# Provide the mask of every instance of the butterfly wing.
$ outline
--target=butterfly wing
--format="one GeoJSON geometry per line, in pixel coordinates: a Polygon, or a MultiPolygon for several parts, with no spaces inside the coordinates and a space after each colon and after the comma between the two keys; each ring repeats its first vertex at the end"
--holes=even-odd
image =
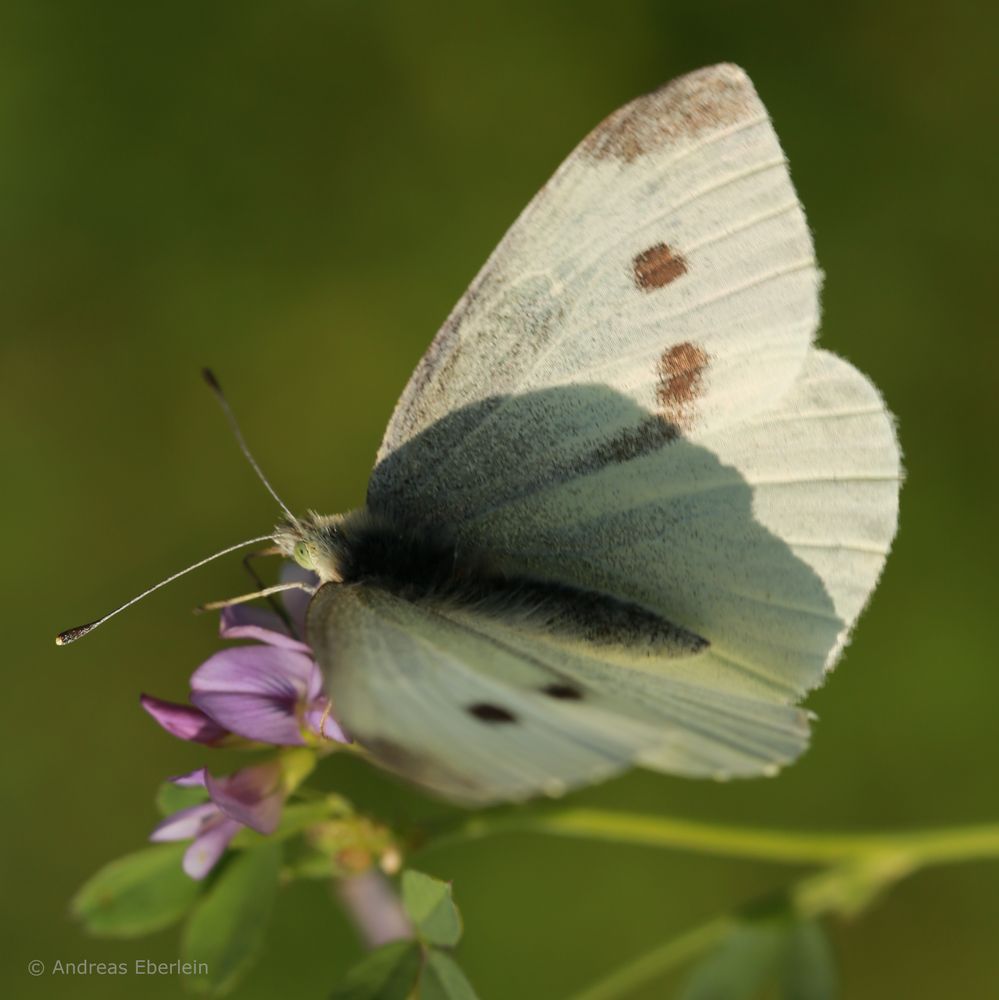
{"type": "MultiPolygon", "coordinates": [[[[429,533],[450,529],[460,551],[487,552],[497,570],[633,602],[706,639],[710,646],[693,656],[638,657],[566,648],[561,637],[531,633],[513,616],[498,620],[470,609],[461,612],[462,624],[590,689],[628,704],[613,709],[622,732],[653,717],[659,738],[633,746],[633,760],[672,773],[707,776],[767,774],[799,754],[807,744],[807,718],[788,706],[819,682],[833,665],[880,574],[896,527],[899,459],[893,424],[875,388],[848,363],[826,352],[812,350],[796,383],[776,408],[696,440],[680,435],[651,435],[641,448],[620,447],[623,434],[640,439],[650,414],[602,386],[563,387],[516,397],[480,452],[455,451],[437,469],[458,499],[450,510],[413,492],[407,510],[429,533]],[[597,438],[588,456],[563,464],[558,443],[594,414],[609,414],[612,430],[597,438]],[[467,494],[479,499],[471,508],[461,498],[467,494]],[[494,461],[498,455],[517,455],[507,463],[494,461]]],[[[405,712],[405,698],[387,686],[379,696],[405,712]]],[[[422,434],[449,434],[447,417],[422,434]]],[[[349,728],[352,693],[339,708],[349,728]]],[[[333,696],[339,667],[327,660],[333,696]]],[[[358,672],[347,687],[367,685],[358,672]]]]}
{"type": "MultiPolygon", "coordinates": [[[[664,661],[662,671],[705,687],[788,702],[815,686],[836,660],[879,577],[896,529],[900,462],[894,426],[876,389],[848,363],[824,351],[811,351],[799,380],[775,409],[698,439],[678,438],[638,456],[612,461],[583,475],[552,480],[479,509],[459,529],[461,544],[497,552],[502,568],[631,600],[706,638],[711,645],[694,669],[682,659],[664,661]]],[[[443,476],[458,474],[458,466],[441,468],[443,476]]]]}
{"type": "Polygon", "coordinates": [[[616,112],[581,144],[513,226],[442,329],[411,379],[390,422],[368,490],[368,509],[407,530],[450,537],[460,553],[485,553],[507,575],[559,583],[640,605],[710,642],[697,656],[615,657],[527,629],[517,620],[452,609],[396,607],[357,588],[350,613],[329,588],[318,596],[309,619],[338,711],[382,761],[444,795],[464,801],[490,801],[591,780],[633,761],[683,774],[759,774],[794,758],[808,742],[806,716],[790,705],[833,664],[880,573],[896,525],[899,460],[892,422],[876,390],[847,363],[810,347],[818,316],[818,279],[808,231],[767,114],[742,70],[719,65],[682,78],[616,112]],[[486,724],[467,710],[482,686],[524,725],[486,724]],[[585,692],[578,702],[558,704],[538,693],[550,673],[585,692]]]}
{"type": "Polygon", "coordinates": [[[736,66],[718,65],[684,76],[614,112],[577,147],[510,229],[443,326],[405,388],[384,437],[370,485],[371,496],[382,503],[405,502],[400,494],[417,485],[423,495],[439,489],[434,464],[451,449],[483,450],[496,422],[507,420],[508,397],[553,386],[600,383],[681,428],[718,428],[766,408],[787,391],[800,370],[818,322],[818,273],[808,230],[770,120],[747,75],[736,66]],[[420,433],[448,414],[453,438],[419,438],[420,433]],[[409,443],[404,471],[392,456],[409,443]],[[460,408],[465,418],[460,426],[452,418],[460,408]]]}
{"type": "Polygon", "coordinates": [[[322,587],[309,612],[309,641],[327,671],[326,687],[351,733],[379,763],[445,798],[471,806],[520,799],[540,793],[558,794],[572,787],[600,780],[631,764],[643,753],[669,761],[679,773],[743,773],[796,754],[808,734],[802,712],[735,696],[706,705],[698,688],[658,676],[654,669],[624,670],[565,642],[529,628],[512,616],[505,620],[441,603],[415,604],[377,587],[360,584],[322,587]]]}

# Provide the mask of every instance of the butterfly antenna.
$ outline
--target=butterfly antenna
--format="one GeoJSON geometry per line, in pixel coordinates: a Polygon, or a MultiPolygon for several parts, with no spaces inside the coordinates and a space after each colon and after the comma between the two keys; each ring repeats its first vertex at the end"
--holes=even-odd
{"type": "Polygon", "coordinates": [[[202,376],[218,400],[228,421],[241,450],[262,483],[293,524],[298,524],[298,520],[278,495],[264,474],[248,447],[234,414],[214,373],[205,367],[202,371],[202,376]]]}
{"type": "Polygon", "coordinates": [[[56,638],[56,644],[62,646],[73,642],[87,634],[111,618],[155,591],[184,575],[212,561],[249,545],[271,540],[271,536],[263,536],[238,543],[213,554],[175,573],[144,591],[97,620],[61,632],[56,638]]]}

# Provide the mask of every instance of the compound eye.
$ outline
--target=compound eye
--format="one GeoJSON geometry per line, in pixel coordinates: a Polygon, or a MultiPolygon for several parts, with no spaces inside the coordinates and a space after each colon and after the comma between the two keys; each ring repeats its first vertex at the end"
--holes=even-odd
{"type": "Polygon", "coordinates": [[[309,570],[314,569],[314,562],[310,548],[307,543],[303,541],[296,542],[293,552],[293,556],[296,562],[303,568],[309,570]]]}

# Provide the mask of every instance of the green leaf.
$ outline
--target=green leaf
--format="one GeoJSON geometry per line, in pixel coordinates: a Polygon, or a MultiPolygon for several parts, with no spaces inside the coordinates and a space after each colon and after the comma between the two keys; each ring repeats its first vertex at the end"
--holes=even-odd
{"type": "Polygon", "coordinates": [[[192,914],[184,930],[181,947],[181,957],[203,971],[187,979],[187,985],[196,992],[218,996],[231,988],[254,960],[259,950],[277,891],[282,857],[281,844],[265,843],[235,855],[222,871],[212,887],[192,914]]]}
{"type": "Polygon", "coordinates": [[[414,870],[406,870],[402,877],[402,898],[404,907],[419,935],[429,944],[451,947],[457,944],[462,934],[462,925],[460,915],[452,899],[450,884],[414,870]]]}
{"type": "Polygon", "coordinates": [[[155,801],[157,809],[161,815],[165,816],[204,802],[208,800],[208,791],[202,786],[180,786],[168,781],[162,783],[157,790],[155,801]]]}
{"type": "Polygon", "coordinates": [[[71,912],[93,934],[112,937],[133,937],[149,933],[167,926],[180,918],[193,904],[202,886],[186,875],[181,866],[186,844],[169,844],[149,848],[120,858],[103,867],[82,886],[71,902],[71,912]]]}
{"type": "Polygon", "coordinates": [[[411,940],[400,940],[389,943],[370,953],[349,971],[343,982],[331,993],[330,1000],[407,1000],[413,991],[420,968],[421,957],[420,944],[411,940]]]}
{"type": "Polygon", "coordinates": [[[782,956],[788,939],[789,925],[786,920],[770,920],[738,922],[721,943],[698,964],[679,995],[679,1000],[749,1000],[757,994],[767,979],[773,975],[782,956]]]}
{"type": "Polygon", "coordinates": [[[444,952],[431,948],[428,953],[419,981],[419,1000],[478,1000],[477,995],[463,972],[451,956],[444,952]]]}
{"type": "Polygon", "coordinates": [[[834,1000],[837,994],[837,977],[834,956],[826,934],[819,923],[802,921],[795,924],[790,933],[781,978],[781,1000],[834,1000]]]}

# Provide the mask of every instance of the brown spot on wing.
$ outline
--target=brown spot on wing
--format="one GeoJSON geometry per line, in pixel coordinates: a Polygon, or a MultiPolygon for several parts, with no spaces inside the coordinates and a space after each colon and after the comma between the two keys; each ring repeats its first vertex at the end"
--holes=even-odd
{"type": "Polygon", "coordinates": [[[659,243],[636,255],[632,263],[635,283],[640,290],[651,291],[664,287],[687,272],[687,266],[685,258],[664,243],[659,243]]]}
{"type": "Polygon", "coordinates": [[[709,362],[708,354],[700,347],[689,342],[682,342],[666,349],[660,357],[656,367],[658,379],[657,398],[662,412],[668,421],[678,427],[685,428],[690,427],[693,416],[693,407],[702,390],[703,374],[709,362]]]}
{"type": "Polygon", "coordinates": [[[719,65],[704,68],[673,80],[657,90],[625,105],[607,118],[583,141],[582,150],[598,160],[617,159],[628,163],[679,139],[690,138],[766,114],[745,72],[733,65],[719,65]]]}

